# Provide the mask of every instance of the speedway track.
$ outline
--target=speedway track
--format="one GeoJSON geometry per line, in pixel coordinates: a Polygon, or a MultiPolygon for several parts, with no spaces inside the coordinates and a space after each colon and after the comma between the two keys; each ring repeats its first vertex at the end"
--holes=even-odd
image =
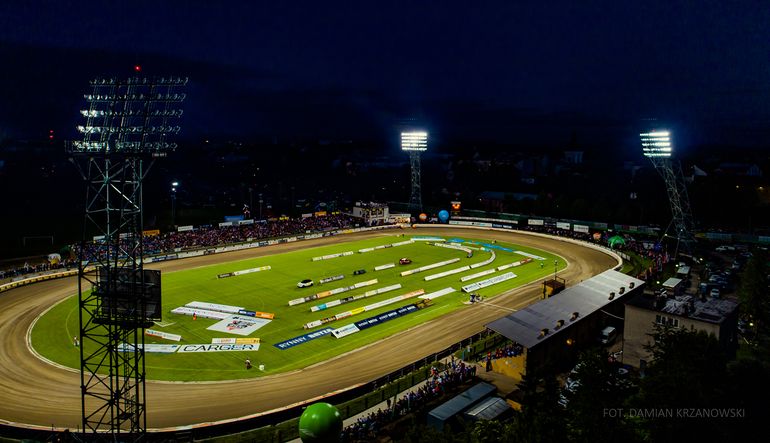
{"type": "MultiPolygon", "coordinates": [[[[146,385],[147,425],[151,431],[239,418],[279,408],[369,381],[444,348],[482,330],[484,324],[538,300],[541,294],[538,281],[494,298],[494,305],[477,304],[469,306],[352,352],[300,370],[253,379],[222,382],[181,383],[148,381],[146,385]]],[[[76,429],[80,426],[81,405],[79,372],[58,367],[39,359],[28,347],[28,330],[37,317],[55,303],[77,293],[76,277],[34,283],[0,294],[0,423],[21,426],[76,429]]],[[[524,233],[477,230],[471,232],[462,228],[425,228],[414,232],[428,235],[461,236],[508,242],[553,252],[566,259],[569,266],[558,275],[566,279],[568,287],[618,265],[616,259],[603,252],[553,237],[535,236],[524,233]]],[[[159,263],[148,267],[166,272],[378,236],[392,235],[397,231],[376,231],[330,237],[159,263]]]]}

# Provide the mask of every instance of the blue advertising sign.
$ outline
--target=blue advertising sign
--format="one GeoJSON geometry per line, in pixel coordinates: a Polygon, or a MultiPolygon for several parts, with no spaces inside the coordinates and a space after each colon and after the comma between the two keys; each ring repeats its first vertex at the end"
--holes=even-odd
{"type": "Polygon", "coordinates": [[[330,334],[334,329],[332,328],[325,328],[320,330],[309,333],[278,343],[274,344],[274,346],[282,350],[288,349],[297,345],[302,344],[314,339],[330,334]]]}
{"type": "Polygon", "coordinates": [[[361,330],[365,329],[410,313],[419,309],[413,304],[385,312],[379,315],[362,320],[353,324],[361,330]]]}

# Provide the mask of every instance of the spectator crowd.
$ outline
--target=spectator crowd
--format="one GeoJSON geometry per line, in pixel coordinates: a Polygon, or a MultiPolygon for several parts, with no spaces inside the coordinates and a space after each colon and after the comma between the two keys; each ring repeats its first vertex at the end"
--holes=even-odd
{"type": "MultiPolygon", "coordinates": [[[[223,227],[202,226],[190,231],[172,232],[143,237],[143,255],[154,255],[165,254],[188,250],[274,238],[337,230],[355,226],[357,219],[343,214],[336,214],[319,217],[298,218],[270,221],[260,221],[253,224],[223,227]]],[[[73,244],[71,248],[71,257],[63,257],[56,265],[46,261],[33,264],[27,262],[22,265],[0,267],[0,280],[61,269],[68,269],[76,267],[80,251],[80,244],[73,244]]],[[[107,246],[97,241],[85,243],[85,256],[95,258],[97,254],[108,254],[107,246]]],[[[120,247],[127,251],[131,242],[122,239],[120,247]]]]}

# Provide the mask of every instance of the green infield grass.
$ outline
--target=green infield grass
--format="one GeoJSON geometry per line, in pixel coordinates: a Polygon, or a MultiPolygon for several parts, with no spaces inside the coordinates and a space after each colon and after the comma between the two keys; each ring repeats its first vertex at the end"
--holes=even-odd
{"type": "MultiPolygon", "coordinates": [[[[560,271],[567,265],[562,258],[544,251],[499,242],[493,245],[540,256],[544,258],[465,282],[459,278],[527,258],[517,253],[496,249],[496,260],[489,265],[429,281],[424,280],[425,276],[488,260],[492,254],[466,237],[462,246],[477,248],[469,259],[463,251],[435,246],[419,240],[407,245],[359,253],[359,249],[409,240],[409,236],[388,235],[371,239],[338,243],[333,245],[194,268],[162,274],[163,321],[151,329],[183,336],[179,343],[151,336],[145,336],[146,343],[171,344],[210,344],[213,338],[238,338],[242,336],[206,329],[220,320],[174,314],[170,311],[193,301],[241,306],[248,310],[274,313],[276,318],[247,337],[261,339],[260,349],[247,351],[176,353],[166,354],[146,353],[147,378],[157,380],[194,381],[241,379],[303,368],[355,349],[466,306],[469,296],[460,290],[463,286],[509,272],[516,273],[516,278],[476,291],[486,299],[531,282],[554,275],[554,262],[560,271]],[[457,291],[432,300],[430,306],[338,339],[329,334],[286,349],[279,349],[274,344],[325,328],[338,328],[404,306],[420,302],[416,297],[404,300],[307,330],[303,329],[304,324],[421,289],[429,293],[450,287],[457,291]],[[401,282],[402,288],[315,312],[310,307],[401,282]],[[377,278],[379,283],[293,306],[287,304],[291,300],[377,278]],[[459,262],[403,277],[400,272],[447,260],[457,258],[459,262]],[[268,265],[272,269],[219,279],[218,275],[268,265]],[[317,261],[311,258],[353,250],[353,255],[317,261]],[[319,279],[344,274],[343,279],[320,285],[319,279]],[[298,288],[297,282],[311,278],[315,283],[312,287],[298,288]],[[376,272],[373,267],[394,262],[396,267],[376,272]],[[411,258],[412,264],[398,265],[401,257],[411,258]],[[255,367],[247,371],[243,365],[247,357],[255,367]],[[352,271],[366,269],[366,274],[354,276],[352,271]],[[258,370],[260,364],[266,366],[264,371],[258,370]]],[[[73,296],[54,306],[36,322],[31,335],[33,347],[38,353],[55,362],[73,368],[79,367],[79,352],[72,342],[78,330],[78,297],[73,296]]],[[[83,343],[86,352],[91,344],[83,343]]]]}

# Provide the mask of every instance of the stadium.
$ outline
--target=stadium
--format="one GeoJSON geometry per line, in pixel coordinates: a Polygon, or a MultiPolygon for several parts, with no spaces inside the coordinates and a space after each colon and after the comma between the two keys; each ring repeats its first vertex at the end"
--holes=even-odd
{"type": "Polygon", "coordinates": [[[490,5],[360,2],[342,7],[316,2],[44,2],[3,2],[0,53],[9,62],[0,89],[0,220],[0,443],[55,442],[355,443],[372,442],[628,442],[745,440],[762,434],[770,408],[760,393],[770,390],[770,160],[767,153],[770,89],[756,86],[770,39],[758,8],[692,7],[661,1],[615,7],[508,2],[490,5]]]}
{"type": "MultiPolygon", "coordinates": [[[[156,368],[157,363],[148,358],[148,427],[155,431],[170,431],[188,427],[204,427],[267,415],[362,386],[413,362],[423,359],[483,330],[486,323],[542,297],[541,280],[554,270],[531,264],[536,274],[519,284],[495,290],[494,286],[480,290],[490,302],[466,306],[467,294],[459,290],[459,279],[438,284],[457,286],[458,291],[437,299],[425,312],[440,307],[439,302],[453,298],[461,307],[434,318],[412,322],[387,331],[384,338],[378,335],[352,349],[345,348],[324,359],[297,353],[304,360],[283,365],[289,369],[270,375],[270,368],[280,364],[260,356],[261,351],[221,353],[211,363],[221,369],[213,374],[203,374],[198,381],[185,383],[170,378],[192,378],[182,363],[174,370],[156,368]],[[250,358],[256,364],[264,364],[268,371],[265,375],[243,369],[243,358],[250,358]]],[[[77,428],[79,420],[78,372],[71,367],[52,361],[35,348],[35,337],[38,333],[55,335],[50,342],[60,349],[72,350],[71,335],[60,328],[38,332],[41,323],[59,307],[72,302],[76,279],[70,277],[23,286],[4,293],[2,299],[2,378],[12,382],[12,389],[5,390],[0,413],[4,423],[37,428],[77,428]],[[61,386],[74,387],[66,391],[61,386]]],[[[618,265],[617,259],[604,251],[566,239],[538,234],[459,226],[438,228],[427,224],[419,229],[382,229],[290,242],[263,247],[163,262],[153,266],[163,271],[164,278],[194,270],[205,270],[212,282],[220,271],[240,266],[244,259],[267,263],[276,256],[302,252],[306,260],[312,263],[310,256],[329,251],[347,250],[352,245],[385,245],[408,241],[417,242],[402,247],[439,250],[441,256],[459,256],[466,260],[463,251],[428,246],[426,240],[473,238],[490,245],[516,245],[522,249],[541,252],[560,261],[559,274],[569,282],[577,282],[618,265]]],[[[164,303],[164,321],[184,321],[210,324],[216,321],[167,313],[174,308],[164,303]]],[[[404,250],[381,248],[392,260],[404,255],[404,250]]],[[[295,326],[282,335],[301,335],[302,327],[295,320],[295,326]]],[[[412,268],[433,258],[421,258],[416,249],[411,256],[416,259],[412,268]]],[[[306,294],[310,288],[292,289],[289,294],[306,294]]],[[[512,259],[499,256],[495,264],[509,263],[512,259]]],[[[337,340],[326,337],[323,343],[324,347],[337,340]]],[[[282,290],[297,279],[292,274],[282,290]]],[[[389,261],[382,256],[371,263],[389,261]]],[[[276,316],[276,322],[285,319],[286,314],[276,316]]],[[[214,297],[206,300],[214,303],[222,301],[214,297]]],[[[348,266],[350,273],[360,262],[348,266]]],[[[311,353],[322,353],[321,348],[314,348],[311,353]]],[[[262,349],[273,344],[262,341],[262,349]]],[[[480,264],[489,257],[478,257],[480,264]]],[[[375,274],[373,270],[362,277],[375,274]]]]}

